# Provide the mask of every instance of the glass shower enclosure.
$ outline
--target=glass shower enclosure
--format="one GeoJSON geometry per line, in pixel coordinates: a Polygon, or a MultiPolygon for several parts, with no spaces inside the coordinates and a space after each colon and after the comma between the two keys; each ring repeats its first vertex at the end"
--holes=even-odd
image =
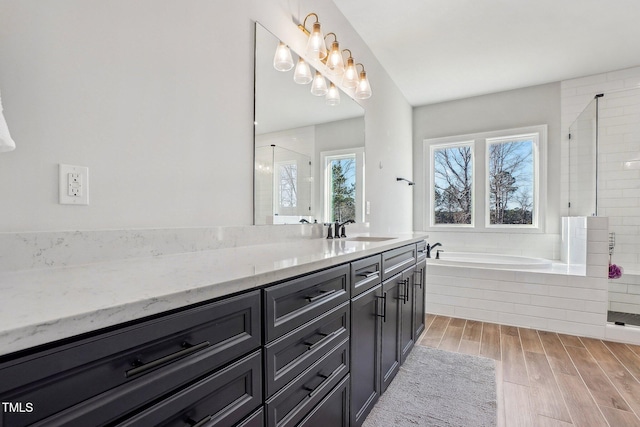
{"type": "Polygon", "coordinates": [[[609,321],[627,324],[640,325],[640,88],[608,92],[598,95],[588,104],[570,128],[569,151],[569,216],[607,216],[609,224],[609,246],[610,262],[624,269],[622,277],[609,279],[609,321]]]}

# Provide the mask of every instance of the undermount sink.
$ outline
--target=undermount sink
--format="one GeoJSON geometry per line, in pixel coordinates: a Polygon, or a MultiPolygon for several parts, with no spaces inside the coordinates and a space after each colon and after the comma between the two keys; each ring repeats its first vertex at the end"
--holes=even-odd
{"type": "Polygon", "coordinates": [[[396,239],[396,237],[384,237],[364,236],[357,236],[359,237],[355,237],[344,239],[350,241],[372,242],[378,242],[396,239]]]}

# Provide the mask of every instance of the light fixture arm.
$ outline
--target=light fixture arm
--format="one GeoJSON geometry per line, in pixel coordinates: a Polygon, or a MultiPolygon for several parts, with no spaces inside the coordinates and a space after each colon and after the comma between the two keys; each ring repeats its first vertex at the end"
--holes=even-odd
{"type": "Polygon", "coordinates": [[[363,64],[361,63],[357,63],[356,65],[356,69],[358,65],[362,67],[362,72],[365,72],[365,68],[363,64]]]}
{"type": "Polygon", "coordinates": [[[335,33],[331,32],[329,33],[327,33],[324,38],[326,42],[327,37],[330,37],[328,36],[333,35],[334,39],[334,42],[337,42],[337,35],[335,33]]]}
{"type": "Polygon", "coordinates": [[[299,28],[308,36],[310,35],[310,31],[306,29],[306,23],[307,19],[311,16],[314,16],[315,18],[315,23],[318,23],[319,21],[318,15],[315,13],[309,13],[305,18],[302,24],[299,24],[298,27],[299,28]]]}

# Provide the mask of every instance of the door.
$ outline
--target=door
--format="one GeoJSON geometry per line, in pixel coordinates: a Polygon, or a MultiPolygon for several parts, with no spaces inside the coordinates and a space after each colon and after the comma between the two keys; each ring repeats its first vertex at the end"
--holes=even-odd
{"type": "Polygon", "coordinates": [[[415,267],[413,266],[403,271],[400,286],[400,328],[400,341],[401,363],[403,363],[413,347],[414,343],[414,295],[414,273],[415,267]]]}
{"type": "Polygon", "coordinates": [[[414,281],[413,285],[414,293],[414,342],[416,342],[425,329],[426,301],[426,260],[422,260],[417,263],[414,273],[414,281]]]}
{"type": "Polygon", "coordinates": [[[404,291],[404,282],[402,274],[398,274],[385,281],[382,285],[382,304],[381,349],[381,392],[383,393],[391,382],[399,370],[400,362],[400,323],[401,305],[404,298],[401,293],[404,291]]]}
{"type": "Polygon", "coordinates": [[[360,426],[380,396],[380,344],[383,308],[382,285],[380,284],[352,299],[351,306],[351,426],[356,427],[360,426]]]}

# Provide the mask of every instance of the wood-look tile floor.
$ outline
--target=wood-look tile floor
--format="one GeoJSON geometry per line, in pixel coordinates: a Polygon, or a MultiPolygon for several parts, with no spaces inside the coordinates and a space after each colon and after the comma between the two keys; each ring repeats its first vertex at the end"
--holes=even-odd
{"type": "Polygon", "coordinates": [[[427,315],[426,329],[416,344],[450,351],[493,358],[497,361],[496,370],[498,409],[498,426],[503,427],[529,426],[534,427],[602,426],[615,427],[640,427],[640,346],[630,345],[562,334],[434,315],[427,315]]]}

